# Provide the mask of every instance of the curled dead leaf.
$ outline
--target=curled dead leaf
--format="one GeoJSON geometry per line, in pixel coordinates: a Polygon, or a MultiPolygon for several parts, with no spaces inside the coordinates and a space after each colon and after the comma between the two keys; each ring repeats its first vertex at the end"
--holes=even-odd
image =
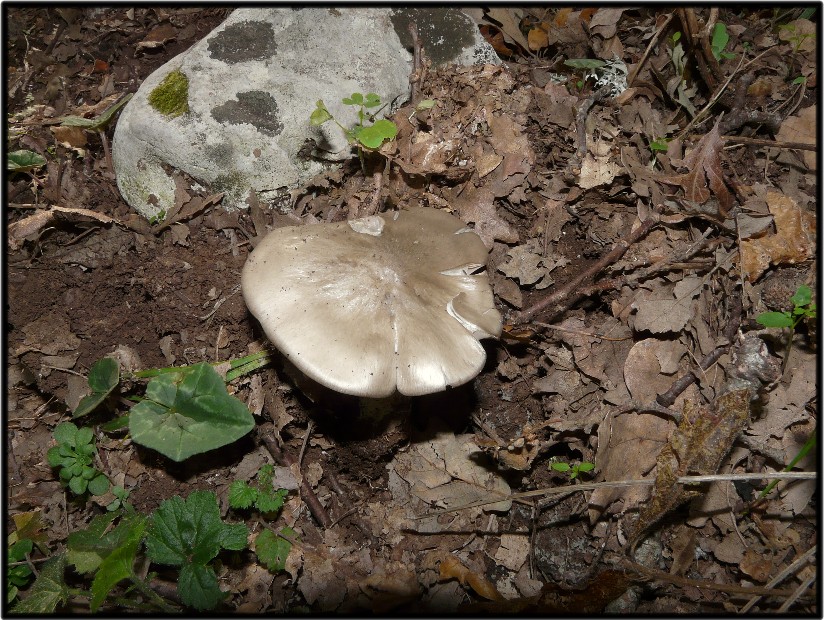
{"type": "Polygon", "coordinates": [[[504,600],[504,598],[498,591],[494,585],[483,575],[473,571],[468,568],[456,557],[452,555],[447,555],[441,562],[439,567],[440,571],[439,580],[446,581],[453,578],[458,580],[462,585],[471,587],[476,593],[489,600],[498,601],[504,600]]]}

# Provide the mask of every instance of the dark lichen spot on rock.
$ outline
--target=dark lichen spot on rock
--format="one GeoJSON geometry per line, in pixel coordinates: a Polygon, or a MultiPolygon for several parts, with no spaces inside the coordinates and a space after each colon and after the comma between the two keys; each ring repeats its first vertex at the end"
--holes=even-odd
{"type": "Polygon", "coordinates": [[[475,41],[471,33],[476,26],[468,16],[458,9],[430,8],[394,8],[391,18],[394,29],[403,45],[411,50],[413,43],[407,26],[411,23],[416,24],[423,49],[432,62],[436,66],[455,61],[465,49],[474,47],[475,41]]]}
{"type": "Polygon", "coordinates": [[[168,74],[159,85],[152,90],[148,97],[149,104],[161,114],[174,118],[189,111],[188,95],[189,87],[189,81],[186,75],[178,69],[168,74]]]}
{"type": "Polygon", "coordinates": [[[237,101],[229,101],[212,109],[212,115],[215,120],[221,123],[241,124],[246,123],[250,124],[266,135],[273,136],[280,134],[283,129],[283,125],[280,121],[277,103],[271,94],[261,91],[249,91],[237,93],[237,101]]]}
{"type": "Polygon", "coordinates": [[[270,23],[255,21],[244,21],[228,26],[209,40],[208,49],[211,57],[229,64],[233,64],[247,61],[262,60],[272,57],[277,49],[274,30],[270,23]]]}
{"type": "Polygon", "coordinates": [[[223,167],[229,167],[232,165],[234,157],[234,151],[230,143],[222,142],[217,144],[207,145],[204,148],[204,153],[207,159],[216,164],[223,167]]]}

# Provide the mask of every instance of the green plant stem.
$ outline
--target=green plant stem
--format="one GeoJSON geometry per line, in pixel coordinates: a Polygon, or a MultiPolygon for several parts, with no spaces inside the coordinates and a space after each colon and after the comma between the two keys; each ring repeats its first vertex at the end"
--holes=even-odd
{"type": "MultiPolygon", "coordinates": [[[[816,435],[812,433],[798,453],[782,471],[786,472],[790,472],[795,465],[811,451],[816,444],[816,435]]],[[[756,502],[766,497],[778,483],[780,480],[773,480],[759,495],[756,502]]]]}
{"type": "Polygon", "coordinates": [[[178,613],[180,609],[170,604],[153,590],[144,581],[139,578],[136,574],[132,573],[130,579],[139,590],[156,605],[166,613],[178,613]]]}
{"type": "MultiPolygon", "coordinates": [[[[272,358],[271,352],[267,351],[262,351],[240,358],[229,360],[230,369],[227,373],[226,378],[226,382],[253,371],[268,364],[272,358]]],[[[135,372],[132,376],[136,378],[152,378],[160,375],[184,371],[192,366],[182,366],[177,367],[153,368],[135,372]]],[[[210,363],[214,367],[226,363],[225,361],[210,363]]]]}

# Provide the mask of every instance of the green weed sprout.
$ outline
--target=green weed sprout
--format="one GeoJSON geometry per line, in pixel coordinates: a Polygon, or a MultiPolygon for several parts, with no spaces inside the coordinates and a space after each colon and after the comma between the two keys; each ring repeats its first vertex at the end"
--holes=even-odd
{"type": "Polygon", "coordinates": [[[31,568],[26,562],[27,556],[33,549],[34,542],[30,539],[26,538],[17,541],[9,546],[7,557],[7,595],[6,600],[7,604],[12,602],[17,596],[19,588],[24,587],[28,584],[33,575],[31,568]]]}
{"type": "Polygon", "coordinates": [[[574,480],[582,473],[588,472],[593,470],[595,466],[593,463],[584,461],[571,466],[571,465],[565,462],[551,462],[551,469],[558,472],[569,474],[570,480],[574,480]]]}
{"type": "Polygon", "coordinates": [[[812,302],[812,291],[807,285],[800,285],[790,300],[793,305],[793,309],[789,311],[777,312],[765,312],[758,315],[755,321],[768,328],[789,328],[787,340],[787,352],[784,359],[785,368],[789,356],[796,327],[804,319],[808,318],[813,319],[817,318],[817,309],[816,304],[812,302]]]}
{"type": "Polygon", "coordinates": [[[241,480],[236,480],[230,485],[229,494],[229,505],[235,509],[246,509],[252,507],[265,514],[277,513],[282,507],[288,493],[287,489],[274,489],[273,483],[274,473],[274,468],[270,463],[262,466],[256,475],[256,479],[253,485],[241,480]]]}
{"type": "Polygon", "coordinates": [[[87,491],[93,495],[104,495],[109,489],[110,484],[107,476],[92,466],[97,450],[94,443],[93,429],[86,427],[79,428],[71,422],[63,422],[55,428],[53,435],[58,444],[47,451],[47,461],[52,468],[59,468],[59,476],[62,484],[67,485],[75,495],[82,495],[87,491]]]}
{"type": "Polygon", "coordinates": [[[386,119],[374,120],[374,114],[367,113],[367,110],[381,105],[380,97],[374,93],[363,94],[356,92],[350,96],[342,99],[344,105],[358,106],[358,122],[351,128],[344,127],[329,111],[321,99],[316,102],[316,109],[310,114],[310,125],[319,126],[331,120],[343,131],[349,143],[357,146],[359,160],[361,164],[361,170],[365,173],[365,166],[363,153],[364,149],[374,150],[380,147],[384,141],[394,139],[398,130],[396,124],[386,119]]]}
{"type": "Polygon", "coordinates": [[[736,54],[724,51],[729,41],[729,37],[725,23],[717,22],[714,27],[711,42],[711,50],[713,55],[717,60],[734,58],[736,54]]]}

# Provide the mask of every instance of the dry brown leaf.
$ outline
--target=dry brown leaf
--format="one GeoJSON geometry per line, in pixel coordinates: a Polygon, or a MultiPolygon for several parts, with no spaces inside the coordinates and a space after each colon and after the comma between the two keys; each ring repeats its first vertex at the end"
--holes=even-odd
{"type": "Polygon", "coordinates": [[[698,277],[689,277],[682,280],[672,287],[665,285],[663,281],[657,280],[661,284],[648,291],[643,289],[638,294],[631,307],[637,309],[633,325],[635,331],[642,331],[647,330],[653,333],[661,333],[680,332],[695,315],[695,305],[694,298],[700,294],[702,279],[698,277]]]}
{"type": "MultiPolygon", "coordinates": [[[[813,105],[799,111],[796,115],[791,116],[785,119],[782,123],[776,138],[779,141],[795,142],[805,144],[816,145],[817,131],[816,127],[817,119],[817,106],[813,105]]],[[[804,162],[808,169],[812,171],[816,171],[816,165],[817,155],[816,151],[801,151],[804,162]]]]}
{"type": "Polygon", "coordinates": [[[543,24],[542,24],[537,27],[531,29],[528,33],[527,37],[529,50],[536,51],[548,46],[548,38],[547,31],[543,24]]]}
{"type": "Polygon", "coordinates": [[[621,171],[621,167],[608,156],[600,157],[595,157],[591,154],[587,153],[582,163],[580,177],[577,185],[584,189],[590,189],[597,186],[610,184],[613,180],[621,171]]]}
{"type": "Polygon", "coordinates": [[[636,544],[644,532],[666,514],[690,499],[701,495],[701,490],[679,484],[676,479],[681,476],[716,473],[724,457],[730,450],[734,441],[749,421],[750,411],[749,406],[750,392],[747,388],[729,392],[721,396],[710,406],[699,406],[688,400],[685,404],[681,421],[657,459],[656,481],[649,500],[642,506],[630,540],[636,544]]]}
{"type": "Polygon", "coordinates": [[[480,236],[487,248],[491,249],[496,239],[508,243],[516,243],[519,239],[517,231],[509,224],[498,216],[495,208],[493,191],[487,186],[480,188],[471,185],[458,195],[458,190],[449,191],[445,189],[444,194],[448,201],[466,223],[475,223],[475,232],[480,236]]]}
{"type": "Polygon", "coordinates": [[[7,231],[9,249],[15,251],[21,247],[26,237],[37,233],[48,224],[60,213],[91,218],[104,223],[120,223],[110,217],[87,209],[54,206],[46,211],[40,211],[19,221],[9,224],[7,231]]]}
{"type": "MultiPolygon", "coordinates": [[[[629,413],[610,418],[598,428],[598,448],[596,456],[596,466],[601,474],[598,478],[608,481],[644,478],[655,465],[656,457],[665,445],[673,424],[659,415],[629,413]]],[[[613,502],[622,499],[624,511],[645,500],[649,492],[647,487],[638,486],[625,488],[601,488],[594,490],[589,501],[589,511],[590,522],[594,523],[613,502]]]]}
{"type": "Polygon", "coordinates": [[[520,30],[520,22],[523,16],[523,10],[515,8],[494,7],[487,10],[487,16],[502,25],[500,27],[506,41],[516,43],[525,49],[529,49],[529,43],[520,30]]]}
{"type": "Polygon", "coordinates": [[[504,566],[512,571],[518,571],[525,563],[529,554],[530,546],[529,536],[525,535],[501,534],[500,545],[494,557],[498,564],[504,566]]]}
{"type": "Polygon", "coordinates": [[[793,199],[780,193],[771,191],[767,193],[767,203],[774,218],[776,232],[759,238],[743,240],[740,245],[742,271],[747,280],[752,283],[758,280],[770,265],[793,264],[814,258],[816,245],[816,215],[798,207],[793,199]]]}
{"type": "Polygon", "coordinates": [[[673,159],[672,163],[676,166],[685,168],[689,171],[681,175],[662,176],[659,180],[665,183],[682,187],[685,199],[701,204],[706,203],[714,193],[719,203],[719,215],[725,219],[732,206],[732,196],[724,183],[720,157],[723,147],[723,143],[716,123],[712,130],[701,138],[693,150],[680,161],[673,159]]]}
{"type": "Polygon", "coordinates": [[[589,22],[589,29],[591,33],[596,34],[606,39],[613,37],[617,31],[618,24],[623,13],[627,9],[619,8],[600,8],[591,18],[589,22]]]}
{"type": "Polygon", "coordinates": [[[85,147],[87,143],[87,136],[86,131],[82,127],[74,126],[52,126],[50,129],[58,142],[68,147],[77,149],[85,147]]]}
{"type": "Polygon", "coordinates": [[[686,352],[685,348],[679,341],[663,340],[649,338],[635,343],[628,353],[624,366],[624,376],[627,387],[633,399],[638,402],[652,402],[658,394],[664,393],[672,383],[673,379],[671,375],[678,370],[678,361],[686,352]],[[664,374],[664,370],[671,370],[669,374],[664,374]]]}
{"type": "Polygon", "coordinates": [[[468,585],[478,594],[489,600],[498,601],[504,600],[504,598],[498,591],[494,585],[484,575],[475,572],[466,567],[458,558],[452,555],[448,555],[440,561],[440,573],[439,580],[444,581],[455,578],[463,585],[468,585]]]}

